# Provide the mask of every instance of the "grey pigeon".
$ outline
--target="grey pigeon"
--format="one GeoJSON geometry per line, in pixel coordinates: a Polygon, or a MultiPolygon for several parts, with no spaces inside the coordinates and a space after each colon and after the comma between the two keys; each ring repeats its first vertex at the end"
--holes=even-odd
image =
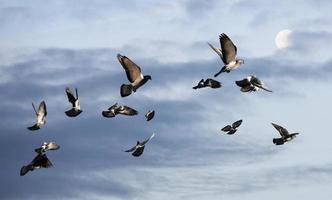
{"type": "Polygon", "coordinates": [[[281,137],[282,138],[275,138],[273,139],[273,143],[276,145],[282,145],[286,142],[293,140],[299,133],[289,133],[288,130],[281,126],[274,123],[271,123],[276,130],[280,133],[281,137]]]}
{"type": "Polygon", "coordinates": [[[142,142],[137,141],[137,144],[135,146],[130,149],[125,151],[126,152],[134,152],[131,154],[135,157],[137,157],[141,156],[144,150],[146,143],[152,139],[155,135],[154,132],[149,138],[142,142]]]}
{"type": "Polygon", "coordinates": [[[149,75],[145,75],[144,77],[141,71],[141,68],[127,57],[119,54],[118,53],[117,57],[120,63],[124,69],[126,73],[127,77],[131,84],[122,84],[120,89],[120,93],[122,97],[124,97],[129,96],[132,92],[132,91],[136,92],[136,90],[146,83],[149,80],[151,80],[151,76],[149,75]]]}
{"type": "Polygon", "coordinates": [[[108,110],[102,112],[102,115],[107,118],[115,117],[118,114],[126,115],[130,116],[137,115],[138,113],[138,111],[128,106],[124,105],[118,105],[118,103],[115,103],[115,104],[108,108],[108,110]]]}
{"type": "Polygon", "coordinates": [[[51,162],[48,158],[45,153],[48,150],[56,150],[60,148],[60,146],[53,142],[48,143],[44,142],[42,146],[39,148],[35,149],[35,151],[37,154],[37,156],[27,165],[22,167],[20,171],[20,175],[23,176],[30,171],[41,168],[49,168],[53,166],[51,162]]]}
{"type": "Polygon", "coordinates": [[[212,45],[209,42],[208,44],[219,56],[222,60],[224,64],[224,65],[220,71],[213,76],[216,77],[220,74],[224,72],[226,72],[228,73],[233,70],[237,68],[242,64],[244,64],[244,60],[242,59],[237,59],[237,48],[229,37],[224,33],[222,33],[219,37],[221,48],[217,48],[212,45]]]}
{"type": "Polygon", "coordinates": [[[66,93],[68,98],[68,101],[72,104],[72,108],[64,113],[69,117],[75,117],[79,115],[82,111],[80,107],[80,101],[79,101],[77,88],[75,88],[76,98],[73,93],[70,89],[70,88],[67,87],[66,89],[66,93]]]}
{"type": "Polygon", "coordinates": [[[47,114],[47,112],[46,105],[44,101],[42,101],[39,106],[38,111],[36,109],[33,103],[32,102],[32,106],[35,112],[37,123],[30,127],[27,128],[32,131],[37,130],[41,128],[46,124],[46,120],[45,118],[47,114]]]}
{"type": "Polygon", "coordinates": [[[240,80],[235,82],[237,86],[241,87],[240,91],[241,90],[242,92],[246,92],[259,91],[257,90],[262,89],[269,92],[272,92],[262,81],[255,76],[253,75],[252,75],[240,80]]]}
{"type": "Polygon", "coordinates": [[[194,85],[193,89],[198,89],[206,87],[215,88],[220,88],[222,86],[220,82],[210,78],[209,78],[205,80],[203,79],[201,79],[199,83],[195,86],[194,85]]]}
{"type": "Polygon", "coordinates": [[[150,109],[145,115],[147,121],[148,121],[152,120],[155,114],[155,111],[154,110],[150,111],[150,109]]]}
{"type": "Polygon", "coordinates": [[[242,124],[242,120],[239,120],[235,122],[231,125],[228,125],[221,129],[223,131],[230,135],[234,134],[237,130],[240,125],[242,124]]]}

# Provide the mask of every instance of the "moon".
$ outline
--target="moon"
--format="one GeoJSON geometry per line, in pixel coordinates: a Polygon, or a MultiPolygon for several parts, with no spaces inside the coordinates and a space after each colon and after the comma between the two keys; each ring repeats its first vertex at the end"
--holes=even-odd
{"type": "Polygon", "coordinates": [[[292,43],[290,37],[292,33],[292,31],[287,29],[283,30],[282,30],[278,32],[275,39],[275,43],[278,49],[285,49],[291,46],[292,43]]]}

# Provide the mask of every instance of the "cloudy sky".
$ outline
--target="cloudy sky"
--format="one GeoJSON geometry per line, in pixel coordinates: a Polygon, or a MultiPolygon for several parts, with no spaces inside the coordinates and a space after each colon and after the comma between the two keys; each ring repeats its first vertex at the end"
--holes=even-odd
{"type": "Polygon", "coordinates": [[[24,1],[0,0],[0,129],[0,161],[2,168],[0,172],[0,199],[63,199],[67,200],[86,199],[147,199],[227,199],[231,200],[254,199],[330,199],[332,192],[332,137],[329,126],[331,120],[332,78],[332,28],[331,1],[323,0],[266,1],[262,0],[187,0],[169,1],[155,0],[129,1],[89,0],[54,1],[30,0],[24,1]],[[238,48],[238,56],[245,59],[245,64],[232,73],[220,75],[217,79],[224,85],[219,90],[203,89],[196,91],[191,88],[202,78],[212,77],[222,66],[220,59],[208,46],[207,41],[218,46],[218,35],[223,32],[230,36],[238,48]],[[152,76],[152,80],[134,94],[125,98],[120,98],[119,87],[128,81],[122,68],[116,58],[117,52],[126,55],[140,65],[144,73],[152,76]],[[21,166],[30,162],[35,155],[33,150],[45,141],[55,141],[61,145],[61,150],[47,153],[55,167],[48,169],[35,170],[22,177],[18,176],[21,166]],[[258,75],[274,92],[241,93],[234,82],[252,74],[258,75]],[[66,86],[79,89],[83,113],[75,119],[66,117],[64,113],[70,106],[65,95],[66,86]],[[100,112],[116,102],[128,105],[138,110],[140,115],[132,117],[120,116],[113,119],[103,118],[100,112]],[[46,126],[34,133],[25,129],[35,122],[31,102],[37,103],[46,100],[48,111],[46,126]],[[271,122],[284,126],[291,132],[301,132],[297,138],[282,146],[272,145],[272,139],[278,135],[271,122]],[[135,158],[124,152],[139,140],[149,137],[153,131],[156,135],[140,158],[135,158]],[[277,50],[275,39],[278,32],[285,29],[293,30],[288,39],[290,47],[277,50]],[[243,118],[243,123],[238,132],[231,136],[221,133],[221,127],[243,118]],[[144,113],[154,108],[157,116],[150,122],[145,122],[144,113]]]}

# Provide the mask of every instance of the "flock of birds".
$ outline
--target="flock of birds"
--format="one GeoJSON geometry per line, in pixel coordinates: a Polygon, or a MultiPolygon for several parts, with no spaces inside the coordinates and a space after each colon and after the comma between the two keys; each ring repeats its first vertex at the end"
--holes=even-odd
{"type": "MultiPolygon", "coordinates": [[[[118,54],[117,58],[124,69],[130,84],[121,84],[120,91],[121,97],[126,97],[137,91],[139,88],[152,79],[150,75],[143,75],[141,68],[130,59],[128,57],[118,54]]],[[[213,76],[216,77],[225,72],[228,73],[234,70],[244,63],[244,59],[237,59],[237,48],[229,37],[224,33],[219,36],[220,44],[220,48],[215,47],[209,43],[208,44],[219,56],[225,65],[213,76]]],[[[44,142],[41,147],[35,149],[36,157],[27,165],[22,167],[20,171],[20,175],[23,176],[30,171],[41,168],[47,168],[52,167],[52,164],[46,155],[47,150],[58,150],[61,146],[53,142],[44,142]]],[[[240,87],[240,91],[245,92],[253,92],[261,89],[269,92],[273,92],[257,77],[252,75],[241,80],[235,81],[235,84],[240,87]]],[[[102,110],[102,117],[111,118],[119,114],[130,116],[137,115],[138,111],[126,105],[120,105],[116,103],[103,112],[102,110]]],[[[81,108],[77,88],[75,88],[75,94],[67,87],[65,91],[72,108],[64,112],[69,117],[76,117],[83,112],[81,108]]],[[[34,131],[41,129],[46,123],[47,109],[46,104],[43,100],[39,106],[38,111],[32,102],[32,106],[35,112],[36,118],[36,123],[27,130],[34,131]]],[[[283,127],[272,122],[273,127],[280,133],[281,137],[272,139],[275,145],[282,145],[286,142],[290,141],[296,137],[299,133],[290,133],[283,127]]],[[[150,137],[142,142],[138,141],[135,146],[124,152],[132,152],[132,156],[137,157],[142,156],[145,146],[155,135],[153,132],[150,137]]],[[[201,79],[197,85],[193,87],[194,90],[206,87],[215,88],[219,88],[223,85],[218,81],[208,77],[206,80],[201,79]]],[[[229,135],[234,134],[238,129],[242,123],[242,119],[230,124],[220,130],[229,135]]],[[[155,110],[149,110],[145,115],[147,121],[152,120],[155,114],[155,110]]]]}

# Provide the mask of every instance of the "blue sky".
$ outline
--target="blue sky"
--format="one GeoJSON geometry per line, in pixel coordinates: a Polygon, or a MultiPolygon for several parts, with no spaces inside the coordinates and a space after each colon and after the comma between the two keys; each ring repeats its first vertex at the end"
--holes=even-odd
{"type": "Polygon", "coordinates": [[[243,199],[314,199],[328,199],[331,195],[332,178],[331,135],[329,131],[332,91],[332,61],[331,50],[332,35],[331,16],[332,3],[328,1],[268,1],[257,0],[247,1],[187,0],[166,2],[157,0],[131,1],[26,1],[0,0],[0,109],[2,113],[0,120],[0,162],[2,166],[0,173],[0,199],[144,199],[203,199],[224,198],[232,200],[243,199]],[[218,35],[223,32],[230,36],[238,48],[238,56],[245,59],[245,64],[232,73],[220,75],[217,79],[224,85],[220,90],[204,89],[196,91],[191,89],[201,78],[212,77],[220,68],[222,63],[206,42],[218,45],[218,35]],[[129,97],[120,98],[119,86],[128,81],[122,68],[116,58],[117,52],[126,55],[140,65],[144,73],[152,75],[152,80],[129,97]],[[18,176],[20,168],[35,156],[33,150],[45,141],[55,141],[61,145],[61,150],[47,153],[55,168],[37,170],[22,177],[18,176]],[[258,75],[274,93],[259,92],[247,94],[241,93],[234,82],[252,74],[258,75]],[[83,113],[75,119],[67,118],[64,113],[69,107],[65,94],[66,86],[78,87],[83,113]],[[25,128],[35,122],[31,102],[37,103],[46,100],[48,111],[46,127],[35,133],[30,132],[25,128]],[[116,102],[128,105],[138,110],[140,115],[132,117],[119,116],[113,119],[103,118],[100,112],[116,102]],[[290,132],[301,132],[297,138],[282,146],[272,145],[272,138],[279,136],[270,122],[285,126],[290,132]],[[143,155],[138,159],[122,152],[140,140],[147,138],[153,131],[157,135],[147,146],[143,155]],[[286,49],[277,49],[275,43],[276,34],[283,29],[292,30],[291,41],[293,45],[286,49]],[[243,119],[243,124],[234,136],[223,135],[219,129],[239,119],[243,119]],[[150,123],[146,122],[143,114],[152,109],[156,110],[156,116],[150,123]]]}

